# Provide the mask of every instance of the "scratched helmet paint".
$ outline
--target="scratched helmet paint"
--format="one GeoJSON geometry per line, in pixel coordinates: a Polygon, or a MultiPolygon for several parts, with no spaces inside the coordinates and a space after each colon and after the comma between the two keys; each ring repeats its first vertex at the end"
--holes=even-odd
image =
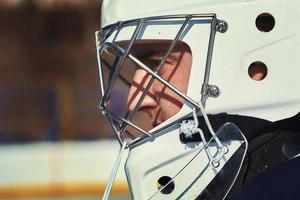
{"type": "MultiPolygon", "coordinates": [[[[236,0],[229,1],[197,0],[182,1],[178,0],[153,1],[135,0],[120,0],[108,1],[104,0],[102,6],[101,30],[96,32],[96,42],[101,94],[100,109],[107,118],[123,148],[129,149],[125,170],[133,199],[215,199],[225,198],[238,174],[247,149],[247,141],[239,129],[232,123],[224,124],[216,133],[211,126],[206,113],[213,114],[223,112],[255,117],[274,121],[292,116],[300,110],[300,89],[296,86],[298,82],[299,67],[298,60],[300,49],[299,25],[300,13],[300,3],[296,0],[236,0]],[[138,108],[154,81],[158,81],[182,99],[183,104],[179,112],[154,127],[147,127],[147,120],[138,108]],[[168,58],[180,45],[188,48],[192,56],[187,91],[180,90],[161,76],[159,72],[168,58]],[[134,74],[137,69],[145,71],[151,78],[142,92],[134,109],[128,109],[128,96],[134,74]],[[154,67],[144,63],[140,56],[141,52],[163,50],[162,59],[154,67]],[[180,134],[190,135],[195,134],[200,135],[201,140],[191,143],[183,143],[180,139],[180,134]],[[198,126],[197,116],[203,116],[209,132],[205,134],[198,126]],[[263,74],[259,80],[255,80],[250,74],[258,68],[263,74]]],[[[110,192],[110,183],[103,198],[110,192]]]]}

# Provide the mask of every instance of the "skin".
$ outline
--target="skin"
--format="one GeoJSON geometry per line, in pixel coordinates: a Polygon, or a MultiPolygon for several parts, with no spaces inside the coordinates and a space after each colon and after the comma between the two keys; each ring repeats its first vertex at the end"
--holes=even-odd
{"type": "MultiPolygon", "coordinates": [[[[148,92],[139,107],[139,111],[149,116],[151,120],[149,122],[152,127],[154,127],[178,113],[182,106],[183,106],[184,100],[156,79],[151,86],[148,92]]],[[[188,84],[192,60],[192,56],[189,47],[183,43],[179,43],[175,48],[159,72],[160,76],[176,87],[185,94],[187,93],[188,84]]],[[[137,68],[134,75],[128,97],[127,104],[130,111],[134,109],[142,93],[151,79],[151,75],[141,68],[137,68]]],[[[153,50],[158,49],[155,51],[146,52],[138,58],[148,66],[153,69],[158,66],[159,63],[162,59],[169,45],[163,46],[156,45],[149,48],[153,50]]]]}

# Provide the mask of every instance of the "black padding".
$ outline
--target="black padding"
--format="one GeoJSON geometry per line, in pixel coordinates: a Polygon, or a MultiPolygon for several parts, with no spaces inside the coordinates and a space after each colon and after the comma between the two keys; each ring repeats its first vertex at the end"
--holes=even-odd
{"type": "MultiPolygon", "coordinates": [[[[231,115],[224,113],[219,113],[221,114],[209,115],[208,116],[211,124],[214,129],[214,131],[217,131],[223,124],[227,122],[231,122],[237,125],[249,142],[255,138],[268,130],[272,126],[272,122],[265,120],[252,117],[237,115],[231,115]]],[[[204,120],[201,116],[199,119],[199,126],[203,131],[205,134],[208,133],[208,129],[204,120]]],[[[191,119],[193,118],[188,118],[191,119]]]]}
{"type": "Polygon", "coordinates": [[[248,151],[249,162],[247,168],[247,172],[244,176],[244,182],[249,181],[253,177],[272,168],[285,161],[286,159],[282,152],[282,147],[284,143],[285,143],[297,133],[286,131],[278,131],[276,132],[268,133],[264,134],[249,142],[249,146],[248,151]]]}
{"type": "Polygon", "coordinates": [[[242,188],[232,199],[235,200],[280,200],[293,200],[300,199],[300,182],[299,184],[300,178],[300,158],[294,158],[296,159],[289,160],[254,178],[245,185],[242,188]]]}
{"type": "MultiPolygon", "coordinates": [[[[238,126],[249,142],[247,154],[239,175],[228,196],[226,199],[231,199],[234,195],[241,187],[253,178],[259,176],[261,174],[271,170],[282,163],[286,162],[286,157],[282,152],[282,148],[284,144],[288,143],[291,139],[297,135],[300,135],[300,113],[293,117],[275,122],[271,122],[266,120],[251,117],[236,115],[229,115],[225,113],[222,113],[217,115],[209,115],[210,121],[215,131],[225,123],[228,122],[232,122],[238,126]]],[[[199,118],[200,127],[204,132],[208,132],[207,128],[203,119],[199,118]]],[[[300,189],[300,182],[299,187],[300,189]]]]}

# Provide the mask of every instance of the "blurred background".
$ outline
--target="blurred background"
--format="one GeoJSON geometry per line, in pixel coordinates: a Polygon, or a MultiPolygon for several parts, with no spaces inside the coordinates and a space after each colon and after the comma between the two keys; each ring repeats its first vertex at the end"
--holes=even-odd
{"type": "MultiPolygon", "coordinates": [[[[98,109],[98,74],[96,62],[94,39],[94,32],[100,28],[100,14],[101,0],[0,0],[0,163],[0,199],[99,199],[105,188],[105,185],[119,147],[104,119],[98,109]]],[[[122,168],[112,192],[116,199],[128,199],[128,189],[122,168]]]]}

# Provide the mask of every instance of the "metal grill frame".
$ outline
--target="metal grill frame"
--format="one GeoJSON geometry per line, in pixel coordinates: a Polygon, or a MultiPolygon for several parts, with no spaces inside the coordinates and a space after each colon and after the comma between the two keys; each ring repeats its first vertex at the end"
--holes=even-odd
{"type": "MultiPolygon", "coordinates": [[[[225,21],[217,19],[216,13],[208,13],[206,14],[195,14],[173,15],[158,16],[142,18],[125,21],[121,21],[107,26],[98,31],[95,32],[96,47],[97,53],[97,61],[99,73],[100,89],[100,93],[101,95],[99,107],[102,113],[109,121],[121,145],[124,143],[124,139],[122,138],[122,134],[126,134],[132,141],[126,141],[127,145],[126,148],[128,148],[150,138],[162,130],[160,129],[156,130],[150,133],[142,129],[131,122],[139,107],[151,86],[154,80],[158,80],[190,104],[198,112],[200,110],[208,127],[211,127],[210,123],[206,114],[204,111],[205,104],[208,96],[204,93],[201,94],[201,104],[195,101],[185,94],[180,91],[174,86],[159,76],[159,71],[166,61],[189,22],[193,19],[206,19],[210,21],[210,32],[203,83],[203,87],[209,85],[209,78],[215,35],[217,31],[222,33],[227,30],[227,26],[224,31],[224,24],[227,25],[225,21]],[[157,68],[153,70],[130,53],[131,48],[141,31],[143,26],[147,22],[161,20],[169,20],[172,19],[179,19],[183,20],[181,27],[177,33],[170,46],[157,68]],[[125,118],[116,115],[107,109],[107,103],[113,86],[116,79],[120,76],[120,72],[124,62],[128,58],[152,76],[136,105],[136,106],[132,112],[127,112],[125,118]],[[114,68],[112,75],[109,80],[107,87],[106,89],[104,85],[103,72],[100,53],[107,49],[113,49],[120,56],[117,62],[113,68],[114,68]],[[133,34],[126,48],[122,48],[115,43],[117,36],[122,28],[130,25],[136,26],[133,34]],[[142,133],[140,136],[135,138],[126,131],[128,125],[142,133]],[[114,32],[117,32],[112,42],[105,42],[114,32]],[[121,121],[122,123],[117,126],[115,121],[121,121]]],[[[209,132],[214,133],[212,129],[209,132]]]]}

